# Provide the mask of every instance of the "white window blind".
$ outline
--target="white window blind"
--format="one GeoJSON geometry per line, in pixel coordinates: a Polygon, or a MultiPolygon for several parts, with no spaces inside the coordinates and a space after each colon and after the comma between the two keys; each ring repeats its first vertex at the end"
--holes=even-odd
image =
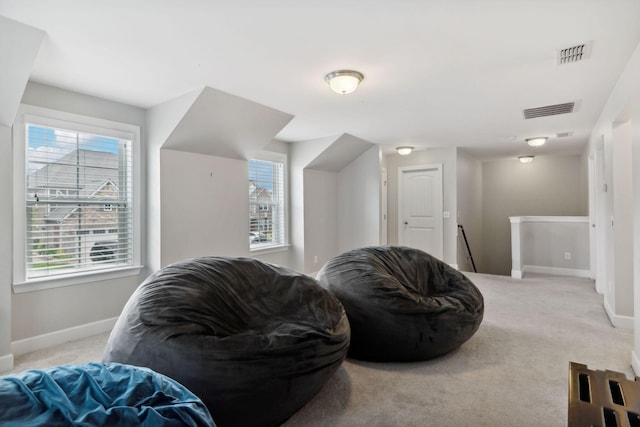
{"type": "Polygon", "coordinates": [[[109,269],[133,265],[133,185],[132,139],[108,136],[83,130],[66,129],[25,122],[26,163],[25,172],[25,256],[26,280],[30,279],[109,269]]]}
{"type": "Polygon", "coordinates": [[[286,160],[284,156],[277,161],[258,159],[249,160],[249,243],[251,249],[260,249],[285,245],[287,241],[286,230],[286,195],[285,170],[286,160]]]}

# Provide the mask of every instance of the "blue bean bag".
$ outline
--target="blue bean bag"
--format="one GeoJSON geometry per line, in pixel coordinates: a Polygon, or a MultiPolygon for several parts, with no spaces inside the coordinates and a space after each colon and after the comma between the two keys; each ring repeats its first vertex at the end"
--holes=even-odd
{"type": "Polygon", "coordinates": [[[40,370],[32,370],[0,377],[0,425],[5,426],[130,426],[215,426],[210,414],[201,400],[182,385],[171,379],[146,368],[141,368],[115,363],[90,363],[82,365],[69,365],[40,370]]]}

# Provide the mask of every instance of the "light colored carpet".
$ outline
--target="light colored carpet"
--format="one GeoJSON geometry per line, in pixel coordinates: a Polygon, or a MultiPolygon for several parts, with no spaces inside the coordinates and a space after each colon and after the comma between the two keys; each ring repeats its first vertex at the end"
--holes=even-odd
{"type": "MultiPolygon", "coordinates": [[[[567,426],[568,361],[584,363],[591,369],[608,369],[634,376],[629,364],[633,341],[633,332],[612,327],[603,309],[602,297],[593,291],[593,282],[585,279],[544,276],[526,277],[522,281],[501,276],[467,273],[485,296],[485,317],[477,333],[457,351],[435,360],[415,363],[372,363],[348,359],[316,397],[285,423],[285,427],[306,426],[436,426],[440,427],[521,426],[567,426]]],[[[94,337],[18,357],[14,371],[100,359],[107,334],[94,337]]]]}

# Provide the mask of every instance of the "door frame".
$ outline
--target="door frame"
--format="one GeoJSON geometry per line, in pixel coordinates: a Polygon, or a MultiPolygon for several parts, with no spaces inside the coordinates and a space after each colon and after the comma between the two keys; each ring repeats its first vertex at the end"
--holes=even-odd
{"type": "Polygon", "coordinates": [[[444,260],[444,223],[443,219],[444,199],[443,168],[442,163],[434,163],[432,164],[425,164],[400,167],[398,169],[398,198],[397,239],[399,246],[404,244],[402,236],[403,216],[403,197],[404,193],[403,186],[403,174],[406,172],[425,170],[436,170],[438,174],[440,189],[440,205],[441,209],[439,213],[440,217],[440,231],[441,235],[440,244],[440,251],[444,260]]]}

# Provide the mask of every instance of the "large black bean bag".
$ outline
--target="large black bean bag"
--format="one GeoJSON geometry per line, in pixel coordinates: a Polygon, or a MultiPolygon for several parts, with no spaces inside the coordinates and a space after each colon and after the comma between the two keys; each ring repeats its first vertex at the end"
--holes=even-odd
{"type": "Polygon", "coordinates": [[[396,246],[384,246],[355,249],[330,259],[317,274],[317,280],[326,288],[332,291],[345,307],[351,328],[351,340],[349,355],[355,358],[373,361],[406,361],[430,359],[444,354],[457,348],[474,334],[482,321],[484,308],[483,296],[474,284],[460,272],[425,252],[412,248],[396,246]]]}
{"type": "Polygon", "coordinates": [[[201,400],[181,384],[149,369],[113,363],[107,364],[89,363],[81,365],[68,365],[38,370],[32,370],[0,377],[0,425],[21,427],[38,426],[92,426],[207,427],[215,425],[208,410],[201,400]]]}
{"type": "Polygon", "coordinates": [[[346,357],[350,334],[349,324],[343,308],[339,301],[312,278],[293,271],[248,258],[204,257],[176,263],[163,268],[143,282],[128,301],[108,340],[102,360],[146,366],[173,378],[186,386],[204,401],[219,426],[269,426],[278,425],[292,415],[317,393],[346,357]]]}

